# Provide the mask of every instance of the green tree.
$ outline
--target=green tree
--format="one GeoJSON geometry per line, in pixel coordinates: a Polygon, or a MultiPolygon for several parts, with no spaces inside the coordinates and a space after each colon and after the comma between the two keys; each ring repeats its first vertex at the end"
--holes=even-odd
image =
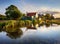
{"type": "Polygon", "coordinates": [[[54,16],[47,13],[45,16],[45,19],[50,20],[54,19],[54,16]]]}
{"type": "Polygon", "coordinates": [[[30,27],[32,23],[33,22],[29,20],[25,20],[25,23],[26,27],[30,27]]]}
{"type": "Polygon", "coordinates": [[[27,15],[25,14],[23,14],[23,17],[27,15]]]}
{"type": "Polygon", "coordinates": [[[25,26],[25,22],[22,20],[21,19],[18,23],[18,27],[24,27],[25,26]]]}
{"type": "Polygon", "coordinates": [[[54,17],[55,16],[51,15],[51,19],[54,19],[54,17]]]}
{"type": "Polygon", "coordinates": [[[51,19],[51,15],[47,13],[45,16],[45,20],[46,19],[50,20],[51,19]]]}
{"type": "Polygon", "coordinates": [[[6,12],[5,13],[7,17],[7,18],[15,20],[21,18],[22,17],[22,13],[20,12],[16,6],[12,5],[10,5],[7,9],[6,7],[6,12]]]}

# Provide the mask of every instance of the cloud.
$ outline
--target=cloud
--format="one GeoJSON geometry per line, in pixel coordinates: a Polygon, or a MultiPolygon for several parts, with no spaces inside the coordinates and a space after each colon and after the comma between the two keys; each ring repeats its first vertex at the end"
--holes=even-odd
{"type": "MultiPolygon", "coordinates": [[[[52,7],[51,7],[44,5],[37,6],[32,4],[33,3],[26,3],[25,0],[21,0],[23,6],[23,10],[26,11],[32,11],[30,12],[35,11],[60,11],[60,8],[52,7]]],[[[53,1],[55,0],[50,0],[53,1]]]]}
{"type": "Polygon", "coordinates": [[[35,11],[33,12],[42,11],[59,11],[60,13],[60,9],[58,8],[53,8],[45,6],[36,6],[28,4],[24,4],[23,9],[27,12],[31,12],[35,11]]]}
{"type": "Polygon", "coordinates": [[[44,6],[38,6],[31,4],[27,3],[23,0],[21,0],[22,4],[22,9],[23,7],[22,11],[25,12],[32,12],[43,11],[59,11],[60,13],[60,8],[55,8],[42,5],[44,6]]]}

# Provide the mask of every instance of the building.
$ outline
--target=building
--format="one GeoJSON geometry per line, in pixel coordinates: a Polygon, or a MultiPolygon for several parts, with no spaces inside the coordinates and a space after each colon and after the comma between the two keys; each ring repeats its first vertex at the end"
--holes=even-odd
{"type": "Polygon", "coordinates": [[[37,12],[27,12],[27,16],[33,18],[37,18],[38,16],[37,12]]]}

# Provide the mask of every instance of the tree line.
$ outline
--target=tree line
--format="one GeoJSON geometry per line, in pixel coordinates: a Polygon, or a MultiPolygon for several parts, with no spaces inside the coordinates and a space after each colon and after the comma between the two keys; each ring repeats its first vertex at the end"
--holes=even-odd
{"type": "MultiPolygon", "coordinates": [[[[24,16],[26,15],[20,11],[15,5],[11,5],[9,6],[5,9],[6,11],[5,12],[5,16],[4,16],[0,14],[0,20],[15,20],[20,19],[24,16]],[[1,18],[1,16],[2,16],[2,17],[1,18]]],[[[50,17],[50,14],[47,13],[45,16],[43,14],[41,18],[44,19],[53,19],[55,18],[51,15],[50,17]]]]}

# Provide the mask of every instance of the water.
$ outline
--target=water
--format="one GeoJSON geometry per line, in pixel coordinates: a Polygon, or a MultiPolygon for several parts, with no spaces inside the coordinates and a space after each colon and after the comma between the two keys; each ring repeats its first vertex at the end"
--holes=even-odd
{"type": "Polygon", "coordinates": [[[60,26],[59,25],[56,25],[48,27],[44,26],[38,27],[36,30],[23,28],[19,29],[22,30],[23,34],[22,33],[18,34],[19,33],[11,34],[1,31],[3,32],[0,32],[0,44],[60,44],[60,26]]]}

